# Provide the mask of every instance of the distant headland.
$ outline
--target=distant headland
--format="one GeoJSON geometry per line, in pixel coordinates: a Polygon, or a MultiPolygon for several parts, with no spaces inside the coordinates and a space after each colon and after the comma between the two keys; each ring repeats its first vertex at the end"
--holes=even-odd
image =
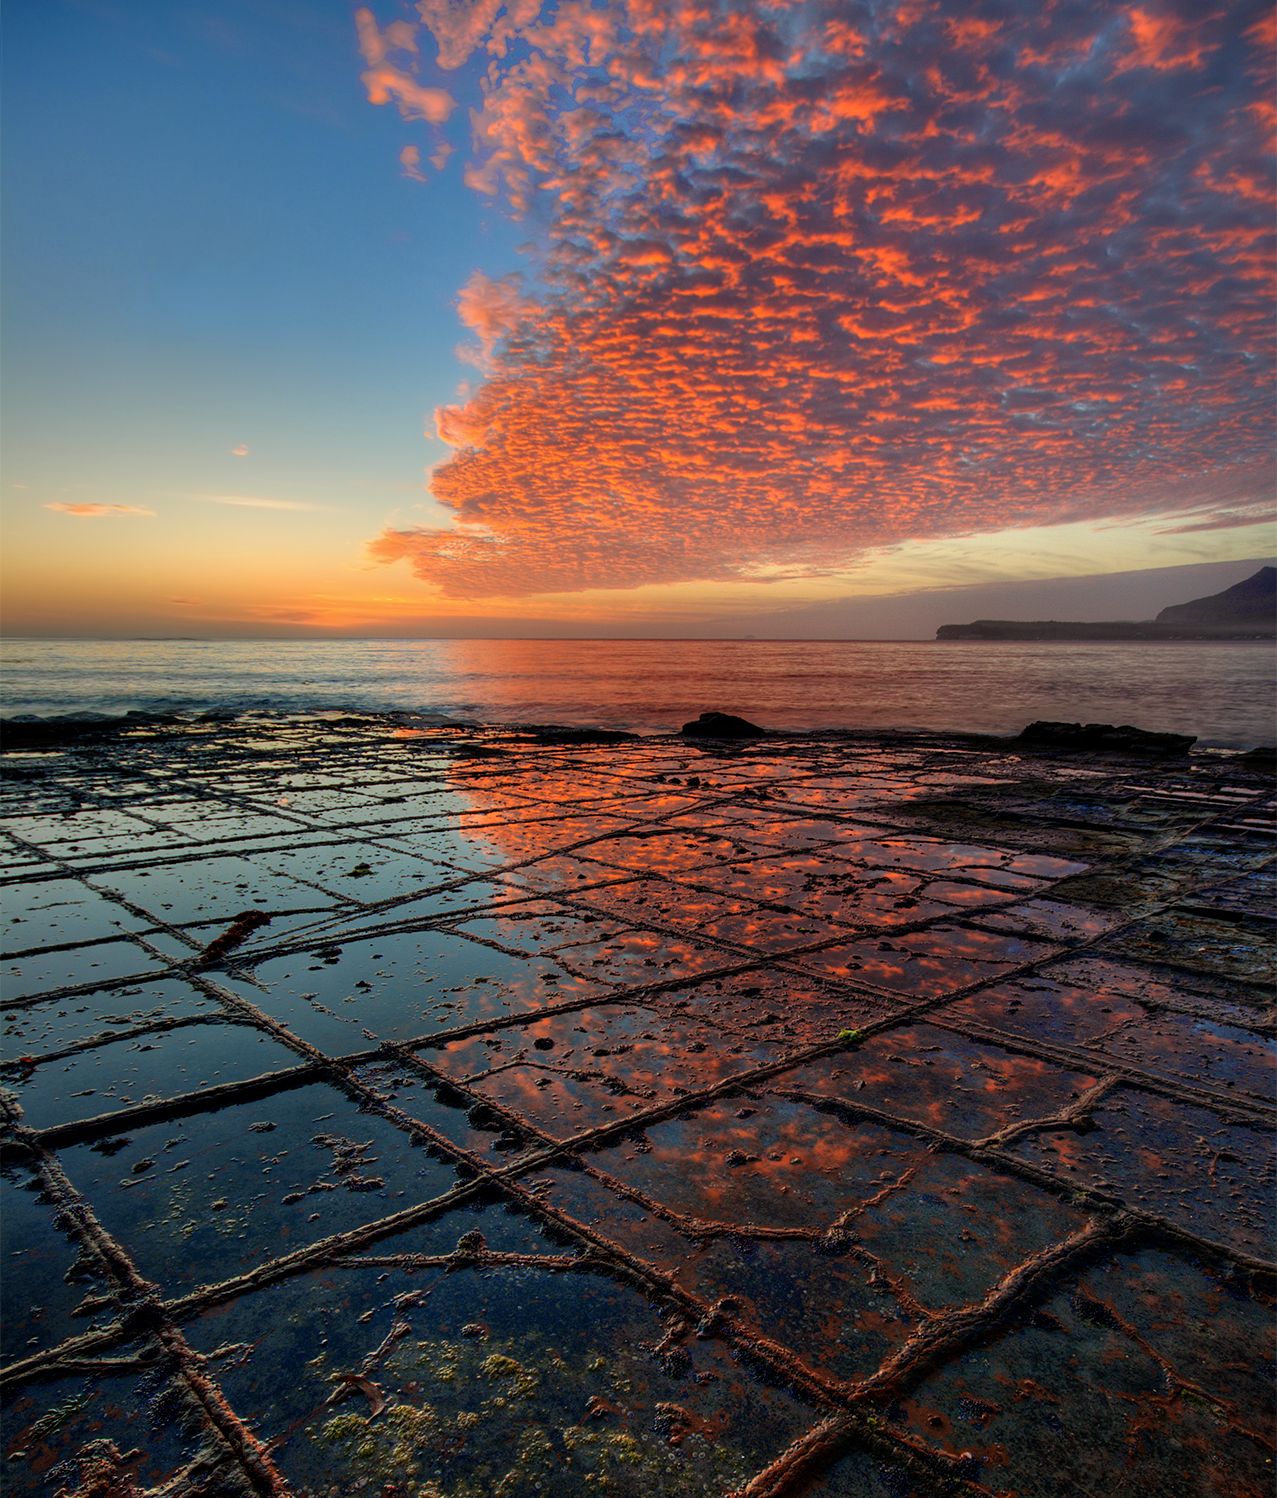
{"type": "Polygon", "coordinates": [[[935,631],[937,640],[1048,641],[1267,640],[1277,638],[1277,569],[1265,565],[1250,577],[1216,594],[1162,609],[1155,620],[1110,622],[978,620],[968,624],[944,624],[935,631]]]}

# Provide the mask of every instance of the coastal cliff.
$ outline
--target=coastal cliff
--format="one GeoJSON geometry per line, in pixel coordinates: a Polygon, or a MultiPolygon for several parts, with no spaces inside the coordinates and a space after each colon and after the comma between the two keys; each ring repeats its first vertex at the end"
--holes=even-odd
{"type": "Polygon", "coordinates": [[[1277,638],[1277,569],[1267,565],[1243,581],[1217,594],[1162,609],[1154,621],[1053,621],[977,620],[967,624],[945,624],[936,629],[937,640],[1037,641],[1265,640],[1277,638]]]}

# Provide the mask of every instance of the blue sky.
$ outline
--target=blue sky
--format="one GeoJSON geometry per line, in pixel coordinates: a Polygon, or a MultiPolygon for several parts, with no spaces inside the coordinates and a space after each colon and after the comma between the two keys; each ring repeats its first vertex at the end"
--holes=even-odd
{"type": "Polygon", "coordinates": [[[424,188],[400,174],[397,156],[410,133],[396,114],[369,107],[361,82],[350,8],[259,0],[207,5],[18,0],[6,7],[5,312],[6,472],[46,493],[145,505],[192,490],[245,487],[249,477],[228,453],[240,442],[251,448],[253,488],[296,500],[390,505],[420,499],[423,466],[443,451],[423,442],[422,429],[433,407],[453,398],[458,379],[455,295],[475,266],[508,269],[520,231],[462,187],[456,167],[424,188]]]}

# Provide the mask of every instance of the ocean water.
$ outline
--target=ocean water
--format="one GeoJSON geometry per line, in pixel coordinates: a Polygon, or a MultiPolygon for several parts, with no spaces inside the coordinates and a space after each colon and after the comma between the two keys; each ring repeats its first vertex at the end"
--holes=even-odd
{"type": "Polygon", "coordinates": [[[1206,745],[1247,746],[1272,741],[1277,733],[1277,658],[1271,644],[1186,642],[1076,644],[948,642],[586,640],[582,641],[81,641],[20,639],[0,646],[0,709],[4,716],[198,712],[214,709],[283,712],[342,710],[393,711],[493,723],[559,723],[669,732],[707,708],[736,712],[772,729],[887,728],[1010,733],[1037,718],[1128,723],[1145,729],[1194,733],[1206,745]]]}

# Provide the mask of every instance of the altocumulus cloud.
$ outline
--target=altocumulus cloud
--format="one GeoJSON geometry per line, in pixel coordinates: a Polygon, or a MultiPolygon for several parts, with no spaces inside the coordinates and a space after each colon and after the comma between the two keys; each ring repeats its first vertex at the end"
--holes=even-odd
{"type": "Polygon", "coordinates": [[[371,97],[411,107],[415,95],[386,74],[390,56],[473,70],[481,90],[466,181],[538,227],[521,279],[475,277],[460,295],[459,314],[479,340],[484,383],[435,422],[456,451],[432,476],[433,493],[457,515],[456,529],[388,528],[370,547],[455,598],[756,575],[764,568],[822,566],[892,541],[1091,518],[1219,508],[1268,494],[1273,364],[1273,17],[1267,4],[1157,0],[1128,8],[1098,0],[812,0],[611,0],[420,2],[421,26],[359,19],[371,97]]]}
{"type": "Polygon", "coordinates": [[[404,119],[420,119],[437,124],[447,120],[456,102],[446,90],[420,85],[410,70],[417,47],[414,26],[401,20],[393,22],[383,31],[378,27],[371,11],[361,7],[354,13],[359,46],[367,67],[362,77],[370,102],[377,104],[394,102],[404,119]]]}

